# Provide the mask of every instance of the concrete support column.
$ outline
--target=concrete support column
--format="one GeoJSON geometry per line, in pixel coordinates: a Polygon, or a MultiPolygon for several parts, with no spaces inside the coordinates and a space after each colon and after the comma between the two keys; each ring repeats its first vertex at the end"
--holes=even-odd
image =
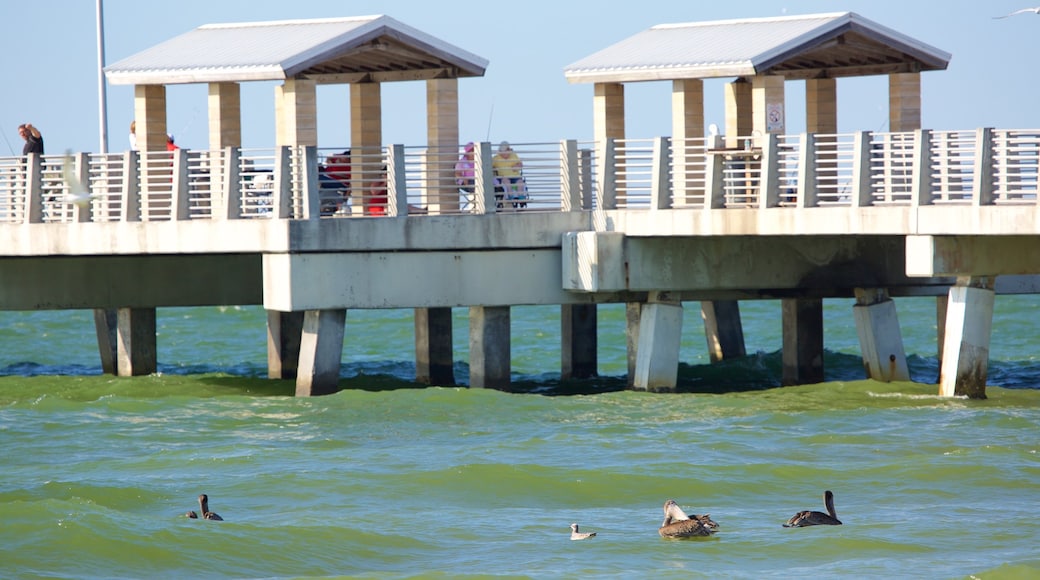
{"type": "Polygon", "coordinates": [[[276,110],[276,145],[301,146],[317,146],[317,130],[316,117],[317,113],[316,82],[308,79],[286,79],[282,85],[276,86],[275,106],[276,110]]]}
{"type": "Polygon", "coordinates": [[[302,330],[298,372],[296,382],[296,396],[314,396],[335,393],[338,389],[338,383],[342,358],[343,343],[346,309],[305,310],[302,330]]]}
{"type": "Polygon", "coordinates": [[[865,369],[868,378],[884,382],[909,381],[910,377],[896,311],[895,303],[884,289],[862,289],[855,289],[856,301],[853,311],[865,369]]]}
{"type": "Polygon", "coordinates": [[[988,369],[989,349],[995,296],[992,277],[959,277],[955,286],[950,287],[946,320],[940,381],[940,396],[965,396],[975,399],[986,399],[985,391],[988,369]]]}
{"type": "Polygon", "coordinates": [[[805,81],[806,89],[806,132],[811,133],[833,134],[837,133],[837,102],[836,79],[830,78],[822,79],[809,79],[805,81]]]}
{"type": "MultiPolygon", "coordinates": [[[[786,130],[785,97],[784,87],[785,77],[776,75],[756,76],[752,78],[753,133],[756,131],[763,136],[769,133],[784,134],[786,130]]],[[[755,146],[762,146],[761,141],[755,146]]]]}
{"type": "Polygon", "coordinates": [[[221,151],[228,147],[241,147],[242,143],[241,128],[241,107],[240,84],[233,82],[220,82],[208,84],[209,149],[215,151],[221,151]]]}
{"type": "Polygon", "coordinates": [[[939,363],[940,372],[936,379],[936,383],[941,383],[941,372],[943,356],[943,350],[946,330],[945,330],[949,299],[948,293],[947,295],[936,297],[936,317],[937,359],[939,363]]]}
{"type": "Polygon", "coordinates": [[[352,205],[356,210],[360,207],[365,215],[386,210],[382,207],[375,209],[370,208],[372,193],[369,185],[382,181],[382,125],[381,84],[377,82],[368,83],[354,83],[350,85],[351,174],[351,189],[352,205]]]}
{"type": "Polygon", "coordinates": [[[117,312],[117,359],[116,368],[119,376],[142,376],[154,373],[157,369],[156,326],[156,309],[152,308],[119,308],[117,312]]]}
{"type": "Polygon", "coordinates": [[[597,308],[596,304],[566,304],[561,306],[561,378],[565,380],[570,379],[583,379],[597,376],[598,357],[597,308]]]}
{"type": "Polygon", "coordinates": [[[101,364],[103,373],[113,375],[118,375],[118,311],[114,309],[94,309],[95,327],[101,364]]]}
{"type": "Polygon", "coordinates": [[[486,388],[507,389],[510,385],[511,362],[510,307],[506,306],[487,307],[475,306],[470,308],[470,331],[469,335],[470,347],[470,388],[486,388]]]}
{"type": "Polygon", "coordinates": [[[634,387],[637,390],[660,391],[672,391],[676,390],[683,311],[678,295],[673,295],[667,292],[650,292],[647,303],[643,307],[641,312],[634,387]]]}
{"type": "Polygon", "coordinates": [[[137,136],[138,150],[143,151],[166,151],[167,129],[166,89],[164,85],[135,85],[134,90],[134,98],[135,132],[137,136]]]}
{"type": "Polygon", "coordinates": [[[459,125],[458,79],[432,79],[426,81],[427,117],[427,143],[428,149],[424,204],[430,213],[446,213],[457,212],[460,207],[460,193],[454,175],[454,166],[458,159],[460,142],[459,125]]]}
{"type": "Polygon", "coordinates": [[[414,312],[416,363],[416,381],[420,383],[439,386],[451,386],[456,384],[453,369],[453,349],[452,310],[449,306],[437,308],[416,308],[414,312]]]}
{"type": "Polygon", "coordinates": [[[743,78],[739,78],[725,85],[724,99],[725,107],[725,147],[730,148],[742,147],[741,138],[751,135],[753,128],[752,101],[752,84],[743,78]]]}
{"type": "Polygon", "coordinates": [[[643,303],[631,302],[625,304],[626,332],[627,374],[627,388],[632,389],[635,387],[636,370],[636,365],[640,332],[640,320],[643,303]]]}
{"type": "Polygon", "coordinates": [[[896,73],[889,75],[889,131],[896,132],[914,131],[921,128],[921,80],[920,73],[896,73]]]}
{"type": "Polygon", "coordinates": [[[745,344],[739,308],[739,302],[735,300],[723,300],[721,301],[707,301],[701,302],[701,311],[708,351],[711,362],[718,362],[722,360],[746,355],[745,344]]]}
{"type": "Polygon", "coordinates": [[[782,299],[782,333],[783,337],[782,356],[782,384],[786,386],[818,383],[823,381],[823,311],[821,299],[782,299]]]}
{"type": "Polygon", "coordinates": [[[624,85],[619,83],[594,83],[594,92],[593,108],[594,118],[594,139],[598,143],[606,139],[623,139],[625,135],[625,112],[624,85]]]}
{"type": "Polygon", "coordinates": [[[286,312],[267,310],[267,328],[268,376],[272,379],[293,379],[297,378],[304,318],[304,311],[286,312]]]}
{"type": "Polygon", "coordinates": [[[690,140],[703,138],[705,133],[703,80],[698,79],[673,80],[672,96],[673,200],[673,205],[694,204],[697,199],[704,200],[704,189],[691,190],[692,184],[696,182],[694,175],[703,171],[704,158],[702,154],[689,152],[687,148],[690,140]]]}

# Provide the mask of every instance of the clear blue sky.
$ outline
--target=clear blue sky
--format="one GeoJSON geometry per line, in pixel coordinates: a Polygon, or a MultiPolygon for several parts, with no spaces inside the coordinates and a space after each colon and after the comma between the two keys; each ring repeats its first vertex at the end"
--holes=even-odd
{"type": "MultiPolygon", "coordinates": [[[[1001,20],[993,19],[1040,0],[945,0],[941,2],[910,0],[731,0],[727,2],[678,2],[674,0],[528,0],[524,2],[450,2],[427,0],[169,0],[104,0],[106,65],[206,23],[385,14],[489,60],[486,77],[460,80],[460,131],[463,140],[534,142],[592,138],[592,85],[567,83],[562,72],[566,65],[655,24],[736,18],[851,11],[953,54],[948,70],[923,73],[923,126],[935,129],[1040,128],[1035,109],[1040,71],[1035,63],[1040,41],[1040,15],[1024,14],[1001,20]]],[[[0,96],[0,156],[21,150],[17,124],[32,121],[43,133],[48,152],[99,150],[95,0],[4,0],[0,5],[5,31],[0,37],[6,81],[0,96]]],[[[839,131],[887,130],[887,85],[884,76],[838,82],[839,131]]],[[[384,142],[418,145],[425,142],[425,88],[422,82],[384,84],[384,142]]],[[[633,139],[670,134],[670,82],[626,84],[627,135],[633,139]]],[[[168,127],[183,147],[206,148],[206,85],[181,85],[168,89],[168,127]]],[[[243,140],[246,147],[270,147],[274,141],[273,83],[243,84],[243,140]]],[[[320,87],[319,92],[319,146],[332,147],[350,144],[347,87],[320,87]]],[[[124,150],[133,109],[132,87],[108,86],[109,150],[124,150]]],[[[802,82],[787,83],[788,130],[794,133],[804,127],[802,82]]],[[[722,125],[722,80],[705,82],[706,120],[722,125]]]]}

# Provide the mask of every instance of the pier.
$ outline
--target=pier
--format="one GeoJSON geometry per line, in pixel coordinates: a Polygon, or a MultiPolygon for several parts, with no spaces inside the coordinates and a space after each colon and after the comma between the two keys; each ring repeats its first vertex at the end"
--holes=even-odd
{"type": "MultiPolygon", "coordinates": [[[[810,78],[809,131],[787,134],[783,122],[783,77],[757,72],[711,71],[714,76],[739,75],[727,88],[727,127],[704,130],[703,92],[697,78],[673,79],[673,135],[630,139],[624,135],[624,82],[624,72],[585,77],[581,65],[569,68],[571,82],[594,82],[595,139],[512,144],[524,162],[525,198],[513,200],[495,186],[492,143],[475,143],[472,191],[459,188],[453,169],[459,155],[457,77],[482,75],[486,61],[442,44],[414,42],[423,34],[384,17],[363,23],[359,53],[407,60],[414,69],[378,71],[343,57],[275,71],[285,82],[275,91],[279,133],[275,148],[243,148],[241,139],[237,69],[208,69],[209,77],[139,67],[148,51],[107,69],[109,81],[135,85],[139,151],[0,158],[0,309],[93,309],[104,372],[127,376],[151,373],[156,367],[155,308],[194,305],[261,305],[268,311],[268,368],[272,378],[295,378],[298,395],[325,394],[336,390],[347,314],[350,309],[414,308],[417,381],[453,385],[450,308],[469,308],[471,387],[508,388],[510,376],[509,308],[524,305],[560,305],[564,378],[596,374],[596,304],[627,304],[630,387],[660,392],[675,389],[683,308],[700,307],[713,361],[744,354],[739,300],[775,299],[783,301],[783,385],[822,381],[822,300],[854,296],[852,319],[858,329],[866,376],[883,381],[909,381],[895,301],[899,296],[936,296],[941,394],[983,398],[995,294],[1040,292],[1038,177],[1040,130],[981,128],[937,132],[920,127],[920,71],[946,68],[942,52],[922,47],[900,60],[832,74],[881,74],[890,81],[892,131],[837,133],[834,78],[810,78]],[[211,148],[165,151],[165,82],[209,82],[211,148]],[[398,80],[426,82],[429,142],[420,145],[381,143],[379,83],[398,80]],[[350,83],[352,120],[349,147],[317,148],[313,92],[318,82],[350,83]],[[334,156],[348,149],[351,172],[346,193],[325,186],[334,156]],[[77,205],[65,197],[78,181],[89,187],[90,201],[77,205]]],[[[825,14],[826,35],[878,33],[871,22],[825,14]]],[[[867,34],[879,47],[902,39],[867,34]]],[[[797,80],[796,56],[780,63],[797,80]]]]}

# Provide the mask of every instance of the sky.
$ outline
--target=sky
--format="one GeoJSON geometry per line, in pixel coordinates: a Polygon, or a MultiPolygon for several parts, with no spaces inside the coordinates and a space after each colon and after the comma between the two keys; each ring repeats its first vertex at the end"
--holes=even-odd
{"type": "MultiPolygon", "coordinates": [[[[563,74],[565,66],[656,24],[850,11],[952,54],[948,70],[922,73],[922,127],[939,130],[973,130],[980,127],[1031,129],[1040,127],[1037,119],[1039,16],[1031,13],[995,19],[1039,0],[845,0],[730,0],[725,2],[658,0],[527,0],[523,2],[447,2],[436,0],[103,0],[105,63],[111,64],[204,24],[384,14],[488,60],[486,75],[459,80],[460,139],[533,143],[593,138],[592,84],[568,84],[563,74]]],[[[16,126],[29,121],[42,131],[48,153],[101,150],[96,0],[1,0],[0,19],[6,24],[0,43],[6,81],[0,97],[0,156],[19,154],[22,144],[16,126]]],[[[838,132],[887,130],[887,77],[838,79],[838,132]]],[[[425,84],[421,82],[384,83],[383,142],[413,146],[425,144],[425,84]]],[[[649,138],[671,134],[670,81],[625,84],[627,138],[649,138]]],[[[167,91],[167,127],[182,147],[207,148],[206,84],[170,86],[167,91]]],[[[274,145],[274,82],[242,84],[243,147],[267,148],[274,145]]],[[[349,91],[345,85],[318,87],[318,147],[349,147],[349,91]]],[[[107,85],[108,151],[127,150],[128,127],[133,115],[133,88],[107,85]]],[[[804,130],[804,83],[792,80],[785,85],[788,133],[804,130]]],[[[723,126],[723,85],[732,78],[705,81],[705,122],[723,126]]]]}

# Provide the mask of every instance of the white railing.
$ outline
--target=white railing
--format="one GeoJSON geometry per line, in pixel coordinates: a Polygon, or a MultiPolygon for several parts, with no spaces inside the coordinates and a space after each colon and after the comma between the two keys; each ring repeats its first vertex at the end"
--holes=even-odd
{"type": "Polygon", "coordinates": [[[602,142],[515,143],[511,145],[523,162],[521,179],[505,184],[494,173],[493,160],[497,145],[475,143],[472,165],[462,183],[456,176],[456,164],[464,155],[464,146],[443,148],[392,146],[367,150],[291,148],[101,154],[51,155],[0,158],[0,223],[45,223],[184,220],[189,219],[256,219],[517,213],[624,209],[628,210],[851,207],[903,205],[979,205],[1036,204],[1040,180],[1040,130],[983,130],[745,136],[727,140],[742,146],[728,149],[719,135],[674,142],[667,138],[606,140],[602,142]],[[95,195],[85,209],[67,202],[66,166],[95,195]]]}

